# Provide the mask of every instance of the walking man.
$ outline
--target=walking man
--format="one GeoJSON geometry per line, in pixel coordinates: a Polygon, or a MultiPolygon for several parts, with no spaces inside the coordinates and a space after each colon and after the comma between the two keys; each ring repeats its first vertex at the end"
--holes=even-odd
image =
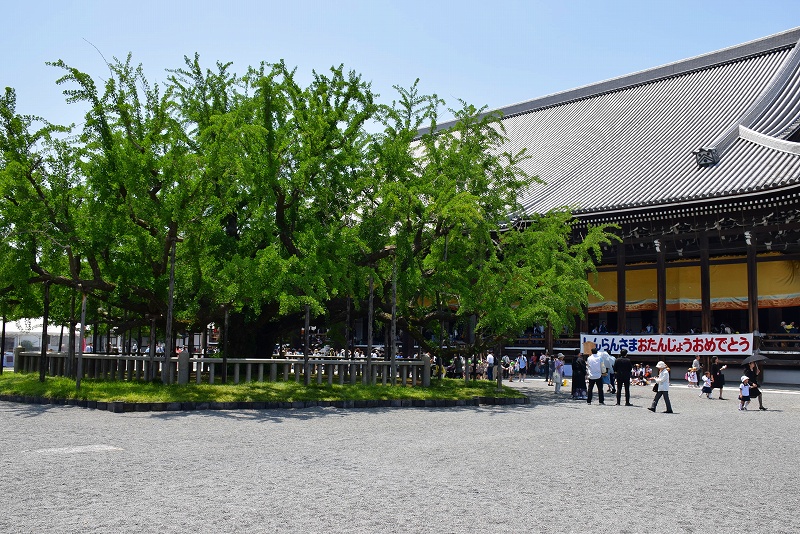
{"type": "Polygon", "coordinates": [[[519,368],[519,379],[522,383],[525,381],[527,369],[527,356],[523,353],[518,356],[517,361],[519,368]]]}
{"type": "Polygon", "coordinates": [[[616,381],[616,404],[620,405],[623,386],[625,391],[625,406],[633,406],[630,402],[630,383],[632,371],[632,363],[627,354],[627,350],[623,348],[616,359],[614,365],[614,370],[616,381]]]}
{"type": "Polygon", "coordinates": [[[663,397],[665,401],[666,407],[665,413],[673,413],[673,412],[669,397],[669,368],[664,361],[659,361],[656,366],[660,373],[656,379],[656,385],[657,391],[652,403],[648,410],[655,412],[659,400],[663,397]]]}
{"type": "Polygon", "coordinates": [[[592,348],[592,354],[587,359],[587,372],[589,381],[587,400],[587,404],[591,404],[594,385],[596,385],[598,390],[598,396],[599,404],[604,405],[604,394],[602,380],[602,373],[603,359],[598,353],[597,347],[592,348]]]}

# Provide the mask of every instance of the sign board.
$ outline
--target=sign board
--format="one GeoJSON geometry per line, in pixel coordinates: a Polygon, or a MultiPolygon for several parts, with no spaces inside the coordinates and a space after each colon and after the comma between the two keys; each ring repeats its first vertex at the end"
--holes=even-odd
{"type": "Polygon", "coordinates": [[[630,355],[648,355],[664,357],[685,355],[698,356],[715,356],[741,358],[752,355],[753,347],[753,336],[751,332],[744,334],[698,334],[676,335],[643,334],[629,335],[581,334],[580,342],[586,354],[585,348],[589,342],[595,344],[599,350],[604,350],[612,354],[618,354],[621,349],[626,349],[630,355]]]}

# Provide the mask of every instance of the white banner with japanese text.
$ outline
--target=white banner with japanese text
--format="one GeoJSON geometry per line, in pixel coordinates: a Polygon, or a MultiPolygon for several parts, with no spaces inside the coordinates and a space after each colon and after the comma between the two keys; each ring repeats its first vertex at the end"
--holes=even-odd
{"type": "Polygon", "coordinates": [[[643,334],[627,335],[581,334],[581,346],[588,342],[593,342],[598,349],[603,349],[613,355],[619,354],[620,349],[627,349],[629,354],[661,356],[674,355],[746,357],[752,354],[753,342],[753,333],[740,334],[698,334],[676,335],[643,334]]]}

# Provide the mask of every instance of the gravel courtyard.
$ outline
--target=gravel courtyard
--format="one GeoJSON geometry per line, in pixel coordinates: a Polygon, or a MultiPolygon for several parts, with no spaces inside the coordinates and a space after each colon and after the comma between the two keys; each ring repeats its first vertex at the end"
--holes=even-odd
{"type": "Polygon", "coordinates": [[[607,397],[605,406],[570,400],[567,392],[559,396],[539,378],[512,384],[531,396],[531,405],[420,409],[416,408],[166,412],[113,414],[74,407],[30,405],[0,402],[0,423],[2,427],[0,533],[232,533],[236,532],[359,533],[515,533],[520,532],[797,533],[800,529],[797,440],[800,433],[800,395],[797,390],[764,389],[765,411],[737,412],[736,389],[726,388],[724,401],[698,398],[698,391],[676,383],[670,391],[675,414],[652,413],[646,410],[653,395],[649,387],[632,387],[633,407],[617,406],[607,397]]]}

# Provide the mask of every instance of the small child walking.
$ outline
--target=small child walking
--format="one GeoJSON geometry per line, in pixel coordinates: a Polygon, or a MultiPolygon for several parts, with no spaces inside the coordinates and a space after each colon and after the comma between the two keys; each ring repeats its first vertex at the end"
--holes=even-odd
{"type": "Polygon", "coordinates": [[[746,411],[750,401],[750,391],[749,378],[746,376],[741,376],[741,383],[739,387],[740,391],[739,397],[740,401],[739,411],[746,411]]]}
{"type": "Polygon", "coordinates": [[[707,371],[704,374],[702,378],[703,384],[701,391],[700,396],[706,395],[707,398],[710,399],[710,395],[712,391],[711,385],[712,381],[711,377],[711,373],[707,371]]]}
{"type": "Polygon", "coordinates": [[[685,379],[686,379],[688,383],[688,387],[693,388],[698,387],[697,369],[694,367],[690,367],[685,375],[685,379]]]}

